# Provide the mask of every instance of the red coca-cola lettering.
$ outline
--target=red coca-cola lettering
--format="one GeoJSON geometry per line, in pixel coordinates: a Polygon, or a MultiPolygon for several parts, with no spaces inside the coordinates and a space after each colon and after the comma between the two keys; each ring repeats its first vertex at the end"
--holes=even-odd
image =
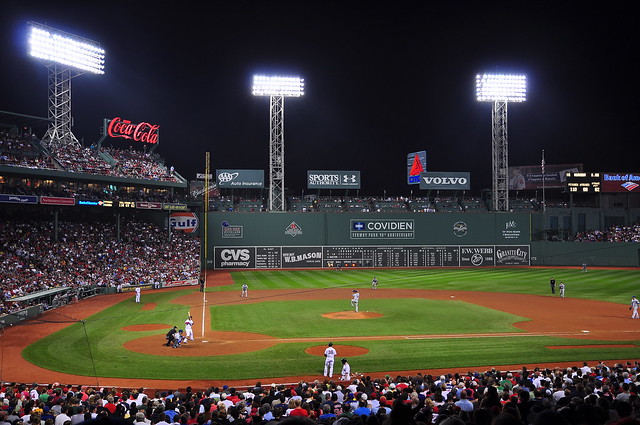
{"type": "Polygon", "coordinates": [[[146,122],[142,122],[138,124],[134,124],[128,120],[124,120],[119,117],[116,117],[110,121],[107,129],[108,136],[115,138],[123,138],[145,143],[154,144],[158,143],[159,132],[158,132],[160,125],[151,124],[146,122]]]}

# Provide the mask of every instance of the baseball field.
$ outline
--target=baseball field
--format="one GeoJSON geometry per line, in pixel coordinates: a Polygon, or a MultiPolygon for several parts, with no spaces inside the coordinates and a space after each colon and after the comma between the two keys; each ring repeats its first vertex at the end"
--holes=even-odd
{"type": "Polygon", "coordinates": [[[640,360],[640,320],[632,320],[628,308],[631,295],[638,295],[639,269],[591,269],[586,273],[577,268],[505,268],[441,269],[381,269],[209,272],[204,294],[194,287],[145,291],[139,304],[132,293],[99,296],[47,312],[37,319],[5,329],[2,337],[2,381],[86,383],[90,385],[159,386],[209,385],[216,383],[294,382],[300,379],[322,379],[323,353],[328,342],[333,342],[339,357],[348,357],[353,371],[369,375],[400,374],[448,370],[481,370],[493,367],[517,369],[525,365],[563,365],[602,361],[640,360]],[[193,315],[195,340],[178,348],[164,347],[166,332],[175,325],[182,329],[188,314],[193,315]],[[549,278],[566,284],[566,297],[550,293],[549,278]],[[358,314],[349,301],[354,288],[361,292],[358,314]],[[243,282],[250,286],[247,299],[240,296],[243,282]],[[374,275],[379,281],[376,291],[370,285],[374,275]]]}

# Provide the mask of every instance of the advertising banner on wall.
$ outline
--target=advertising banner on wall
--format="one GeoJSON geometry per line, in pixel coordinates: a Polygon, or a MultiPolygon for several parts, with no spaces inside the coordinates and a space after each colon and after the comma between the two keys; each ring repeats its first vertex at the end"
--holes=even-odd
{"type": "Polygon", "coordinates": [[[640,193],[640,173],[620,172],[601,172],[601,180],[600,191],[604,192],[640,193]]]}
{"type": "Polygon", "coordinates": [[[427,190],[470,190],[470,172],[424,172],[420,174],[420,189],[427,190]]]}
{"type": "Polygon", "coordinates": [[[360,177],[360,171],[323,171],[307,170],[307,185],[308,189],[360,189],[361,182],[360,177]]]}
{"type": "MultiPolygon", "coordinates": [[[[509,167],[509,190],[533,190],[542,189],[543,185],[543,177],[541,164],[536,165],[518,166],[509,167]]],[[[567,172],[579,172],[583,171],[583,164],[545,164],[544,183],[544,187],[548,189],[565,188],[565,176],[567,172]]]]}
{"type": "Polygon", "coordinates": [[[231,169],[223,169],[219,170],[216,170],[216,180],[218,188],[253,188],[257,189],[264,188],[264,170],[253,170],[231,169]]]}
{"type": "Polygon", "coordinates": [[[390,246],[386,245],[376,246],[350,245],[352,246],[231,246],[214,248],[214,268],[219,269],[286,269],[290,268],[383,267],[401,268],[406,267],[482,267],[505,266],[530,266],[530,245],[420,245],[390,246]]]}

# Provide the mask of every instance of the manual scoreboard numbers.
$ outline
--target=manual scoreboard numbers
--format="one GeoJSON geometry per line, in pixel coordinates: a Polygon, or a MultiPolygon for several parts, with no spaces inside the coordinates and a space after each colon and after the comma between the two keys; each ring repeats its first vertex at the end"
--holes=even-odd
{"type": "Polygon", "coordinates": [[[600,193],[600,173],[596,172],[586,173],[588,172],[567,172],[566,177],[567,191],[571,193],[600,193]]]}
{"type": "Polygon", "coordinates": [[[374,267],[378,268],[451,267],[530,265],[529,245],[504,245],[462,246],[458,245],[404,246],[291,246],[269,247],[261,246],[255,247],[214,247],[214,269],[249,269],[340,268],[361,268],[374,267]]]}

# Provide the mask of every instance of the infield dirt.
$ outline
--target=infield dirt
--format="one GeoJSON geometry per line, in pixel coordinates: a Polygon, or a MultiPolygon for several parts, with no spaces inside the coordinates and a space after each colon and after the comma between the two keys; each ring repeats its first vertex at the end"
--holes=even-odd
{"type": "MultiPolygon", "coordinates": [[[[458,300],[529,318],[530,321],[515,323],[516,327],[526,331],[525,335],[540,335],[608,341],[630,341],[640,339],[640,321],[631,320],[626,306],[613,303],[547,296],[480,292],[386,289],[380,288],[376,290],[362,290],[369,299],[412,298],[424,298],[449,301],[452,295],[458,300]]],[[[97,296],[55,310],[47,311],[40,318],[4,329],[1,357],[2,371],[0,378],[6,382],[56,382],[105,386],[163,388],[169,389],[186,387],[201,388],[222,384],[238,386],[253,385],[256,380],[245,380],[217,382],[209,380],[195,381],[128,379],[83,376],[60,373],[38,367],[23,359],[21,352],[28,345],[69,325],[70,320],[82,320],[107,307],[135,295],[131,293],[97,296]]],[[[305,351],[309,354],[322,356],[327,341],[323,339],[279,339],[272,336],[255,333],[218,332],[205,329],[203,334],[201,322],[194,327],[195,340],[177,350],[162,346],[163,341],[156,335],[128,341],[124,347],[134,352],[171,356],[210,356],[238,353],[262,349],[280,343],[306,341],[316,343],[305,351]]],[[[221,304],[262,302],[265,298],[279,300],[348,299],[344,289],[326,289],[317,291],[274,290],[266,291],[251,290],[248,298],[241,298],[238,291],[216,293],[216,302],[221,304]]],[[[366,349],[339,343],[346,340],[399,339],[407,336],[375,336],[334,338],[340,357],[352,357],[365,354],[366,349]]],[[[203,293],[195,291],[191,294],[174,299],[175,303],[192,306],[191,313],[194,317],[202,317],[203,293]]],[[[552,364],[490,365],[472,368],[481,371],[494,367],[501,370],[514,370],[523,367],[564,367],[582,364],[578,359],[574,362],[552,364]]],[[[371,376],[429,374],[466,371],[465,368],[411,371],[391,371],[367,374],[371,376]]],[[[326,314],[338,320],[363,319],[375,317],[380,313],[341,311],[326,314]]],[[[323,379],[320,375],[283,377],[263,377],[259,381],[286,383],[323,379]]],[[[227,272],[212,272],[210,280],[215,286],[233,283],[227,272]]],[[[125,329],[131,331],[166,329],[166,324],[130,326],[125,329]]],[[[420,338],[442,338],[448,335],[411,335],[420,338]]],[[[479,334],[465,335],[455,334],[450,337],[487,336],[479,334]]],[[[205,323],[209,323],[208,311],[204,309],[205,323]]],[[[620,362],[634,359],[618,359],[610,362],[620,362]]],[[[145,309],[153,309],[154,305],[144,305],[145,309]]]]}

